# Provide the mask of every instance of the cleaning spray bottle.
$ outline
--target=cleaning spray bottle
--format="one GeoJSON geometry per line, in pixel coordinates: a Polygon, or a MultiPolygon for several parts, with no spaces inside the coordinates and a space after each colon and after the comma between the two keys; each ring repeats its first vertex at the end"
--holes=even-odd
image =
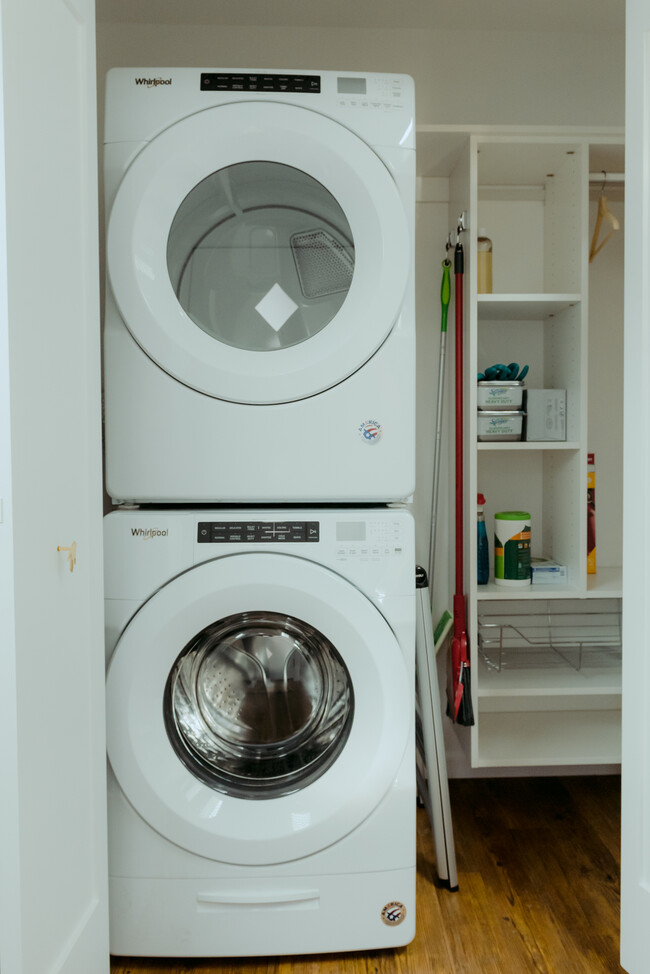
{"type": "Polygon", "coordinates": [[[489,555],[488,542],[484,514],[485,497],[482,493],[478,493],[477,498],[477,583],[480,585],[488,583],[489,577],[489,555]]]}

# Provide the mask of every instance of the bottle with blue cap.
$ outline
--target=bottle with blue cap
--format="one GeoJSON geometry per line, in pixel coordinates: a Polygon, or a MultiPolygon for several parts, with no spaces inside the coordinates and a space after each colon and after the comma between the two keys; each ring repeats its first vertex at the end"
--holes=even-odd
{"type": "Polygon", "coordinates": [[[477,498],[477,584],[482,585],[487,584],[489,580],[489,551],[487,534],[484,513],[485,498],[482,493],[478,493],[477,498]]]}

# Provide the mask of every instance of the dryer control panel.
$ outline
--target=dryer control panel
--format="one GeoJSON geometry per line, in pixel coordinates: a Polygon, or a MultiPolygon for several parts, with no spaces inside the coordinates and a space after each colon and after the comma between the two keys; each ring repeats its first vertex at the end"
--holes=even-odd
{"type": "Polygon", "coordinates": [[[292,92],[321,93],[321,78],[317,75],[307,75],[256,73],[204,72],[201,76],[200,89],[205,91],[292,92]]]}
{"type": "Polygon", "coordinates": [[[243,520],[238,522],[232,521],[221,521],[199,522],[197,539],[198,543],[230,543],[234,544],[269,542],[318,542],[320,538],[320,526],[318,521],[251,521],[243,520]]]}

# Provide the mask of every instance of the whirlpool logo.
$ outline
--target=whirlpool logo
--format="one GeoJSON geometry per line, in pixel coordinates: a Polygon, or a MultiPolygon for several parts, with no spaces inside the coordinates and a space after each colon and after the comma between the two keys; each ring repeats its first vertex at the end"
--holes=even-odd
{"type": "Polygon", "coordinates": [[[161,85],[172,85],[172,79],[154,78],[135,78],[135,84],[148,87],[149,88],[161,85]]]}
{"type": "Polygon", "coordinates": [[[144,539],[149,539],[168,536],[168,529],[146,528],[131,528],[131,533],[133,537],[144,539]]]}

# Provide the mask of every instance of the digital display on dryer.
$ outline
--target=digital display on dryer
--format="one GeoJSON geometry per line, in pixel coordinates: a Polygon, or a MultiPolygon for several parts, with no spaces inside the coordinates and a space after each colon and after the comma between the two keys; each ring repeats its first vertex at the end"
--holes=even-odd
{"type": "Polygon", "coordinates": [[[268,74],[208,72],[201,74],[201,90],[208,91],[232,91],[320,93],[321,87],[321,78],[317,75],[306,75],[268,74]]]}
{"type": "Polygon", "coordinates": [[[366,79],[363,77],[337,77],[337,92],[340,94],[348,94],[365,95],[367,91],[366,79]]]}

